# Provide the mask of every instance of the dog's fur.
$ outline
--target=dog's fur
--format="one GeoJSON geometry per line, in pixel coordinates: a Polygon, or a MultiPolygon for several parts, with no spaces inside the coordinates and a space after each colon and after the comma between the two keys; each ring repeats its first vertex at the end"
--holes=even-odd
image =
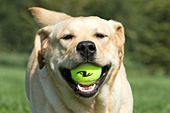
{"type": "Polygon", "coordinates": [[[42,8],[34,7],[30,9],[36,20],[43,27],[38,31],[35,38],[35,45],[31,55],[30,56],[27,68],[26,79],[26,91],[30,104],[31,109],[33,113],[132,113],[133,105],[133,101],[131,89],[128,81],[126,75],[125,69],[122,61],[124,54],[124,44],[125,40],[124,33],[124,29],[121,23],[111,20],[107,21],[98,17],[72,17],[65,14],[47,10],[42,8]],[[100,66],[104,66],[110,64],[110,68],[106,78],[95,95],[89,98],[83,98],[75,95],[73,89],[71,88],[63,77],[60,71],[60,67],[71,69],[84,62],[80,56],[75,49],[78,43],[84,41],[90,41],[95,43],[97,50],[95,54],[94,60],[88,62],[94,63],[100,66]],[[97,37],[95,34],[98,33],[104,34],[104,37],[97,37]],[[63,37],[70,35],[74,36],[69,39],[64,39],[63,37]]]}

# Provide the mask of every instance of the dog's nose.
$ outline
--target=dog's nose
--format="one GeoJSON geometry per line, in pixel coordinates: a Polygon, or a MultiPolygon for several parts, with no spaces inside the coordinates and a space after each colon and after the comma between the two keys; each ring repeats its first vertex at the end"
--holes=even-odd
{"type": "Polygon", "coordinates": [[[89,59],[93,57],[96,52],[96,47],[94,43],[90,41],[83,41],[79,43],[78,44],[76,48],[77,52],[83,57],[87,59],[89,59]]]}

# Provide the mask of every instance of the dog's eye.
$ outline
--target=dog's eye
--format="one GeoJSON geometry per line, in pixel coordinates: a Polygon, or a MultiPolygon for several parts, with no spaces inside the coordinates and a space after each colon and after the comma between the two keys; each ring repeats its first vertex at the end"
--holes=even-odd
{"type": "Polygon", "coordinates": [[[94,35],[96,36],[94,37],[100,38],[104,38],[105,36],[105,35],[98,33],[94,35]]]}
{"type": "Polygon", "coordinates": [[[75,36],[71,35],[67,35],[61,38],[67,40],[74,38],[73,37],[75,36]]]}

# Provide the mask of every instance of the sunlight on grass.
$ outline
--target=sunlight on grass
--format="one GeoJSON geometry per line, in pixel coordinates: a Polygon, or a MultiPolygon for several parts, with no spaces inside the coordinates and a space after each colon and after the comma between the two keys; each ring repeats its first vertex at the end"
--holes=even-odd
{"type": "Polygon", "coordinates": [[[28,100],[26,97],[25,88],[25,73],[27,61],[29,56],[28,55],[28,54],[10,53],[1,52],[0,59],[0,113],[30,113],[30,110],[28,100]]]}
{"type": "Polygon", "coordinates": [[[30,113],[30,110],[28,100],[26,97],[25,88],[25,68],[16,66],[5,66],[0,65],[0,113],[30,113]]]}
{"type": "Polygon", "coordinates": [[[26,66],[29,56],[29,55],[25,53],[26,54],[22,53],[23,54],[19,53],[15,53],[11,52],[10,53],[0,52],[0,64],[3,65],[19,66],[26,66]]]}
{"type": "Polygon", "coordinates": [[[168,113],[170,110],[170,97],[169,99],[170,92],[169,88],[170,84],[170,78],[162,77],[144,76],[146,77],[138,76],[132,76],[134,77],[129,77],[129,80],[131,84],[134,98],[134,113],[168,113]]]}

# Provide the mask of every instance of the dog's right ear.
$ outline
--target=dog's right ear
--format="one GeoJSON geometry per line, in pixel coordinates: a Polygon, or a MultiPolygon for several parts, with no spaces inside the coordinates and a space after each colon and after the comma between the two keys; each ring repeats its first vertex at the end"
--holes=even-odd
{"type": "Polygon", "coordinates": [[[49,40],[49,36],[53,28],[53,26],[48,26],[46,27],[45,27],[39,30],[36,35],[35,38],[34,46],[35,50],[35,52],[38,62],[39,67],[41,70],[44,66],[45,65],[43,53],[43,49],[46,49],[48,46],[48,44],[47,44],[49,40]]]}
{"type": "Polygon", "coordinates": [[[31,10],[32,14],[35,18],[36,21],[42,26],[53,25],[60,21],[70,18],[72,17],[66,14],[53,11],[47,10],[42,8],[36,7],[32,7],[28,9],[31,10]]]}

